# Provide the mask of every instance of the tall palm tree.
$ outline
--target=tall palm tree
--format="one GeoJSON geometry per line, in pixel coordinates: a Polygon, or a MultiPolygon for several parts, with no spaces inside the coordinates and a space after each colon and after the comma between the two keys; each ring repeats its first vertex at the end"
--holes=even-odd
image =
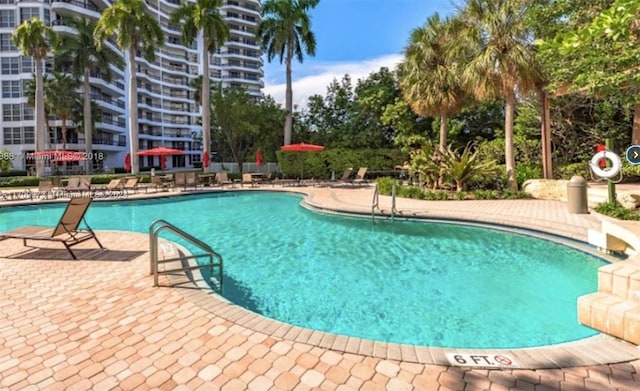
{"type": "Polygon", "coordinates": [[[439,116],[440,122],[439,149],[443,154],[447,148],[447,121],[449,116],[459,111],[466,99],[467,95],[460,79],[461,66],[464,61],[454,56],[454,52],[449,49],[455,44],[455,19],[449,19],[441,20],[437,13],[427,19],[426,23],[421,27],[416,28],[412,31],[409,45],[404,50],[404,60],[399,67],[399,81],[403,96],[410,105],[415,113],[422,116],[439,116]]]}
{"type": "Polygon", "coordinates": [[[49,107],[49,112],[57,117],[61,122],[61,135],[63,144],[62,149],[66,151],[67,145],[67,121],[71,120],[75,121],[79,118],[74,118],[78,114],[76,109],[80,104],[80,98],[77,90],[80,84],[77,80],[68,75],[58,72],[53,72],[53,77],[48,85],[47,98],[46,100],[49,107]]]}
{"type": "MultiPolygon", "coordinates": [[[[13,42],[21,51],[24,56],[28,56],[34,58],[36,87],[35,96],[35,152],[42,151],[45,149],[45,141],[47,137],[45,130],[45,119],[42,62],[55,44],[56,35],[40,18],[34,17],[32,19],[24,21],[14,32],[12,38],[13,42]]],[[[44,165],[42,160],[36,160],[36,175],[43,176],[44,172],[44,165]]]]}
{"type": "MultiPolygon", "coordinates": [[[[222,4],[222,0],[196,0],[195,3],[185,2],[171,16],[171,22],[175,24],[182,24],[181,39],[184,45],[189,45],[197,38],[198,30],[203,32],[203,42],[201,55],[203,74],[200,97],[202,101],[202,136],[204,148],[203,153],[210,154],[211,142],[211,122],[209,60],[210,54],[215,53],[216,49],[224,44],[229,35],[229,29],[218,11],[222,4]]],[[[210,167],[203,167],[205,172],[209,172],[210,167]]]]}
{"type": "Polygon", "coordinates": [[[532,40],[533,36],[526,25],[525,18],[529,0],[468,0],[458,15],[465,24],[465,34],[472,52],[463,72],[463,80],[477,98],[482,100],[500,97],[505,100],[505,149],[506,171],[509,187],[513,190],[518,190],[515,172],[515,160],[513,144],[513,130],[515,109],[517,102],[517,94],[522,94],[532,90],[540,79],[539,68],[536,64],[532,40]]]}
{"type": "Polygon", "coordinates": [[[104,10],[96,25],[94,32],[94,37],[98,50],[102,49],[104,41],[111,36],[116,35],[116,42],[119,48],[128,54],[129,124],[128,122],[132,174],[137,174],[139,170],[139,160],[136,153],[138,149],[138,111],[136,73],[136,55],[139,50],[147,60],[153,61],[155,57],[155,50],[164,43],[164,34],[156,19],[146,12],[145,0],[116,0],[113,4],[104,10]]]}
{"type": "MultiPolygon", "coordinates": [[[[63,20],[65,24],[75,29],[77,33],[61,36],[55,51],[56,55],[56,60],[60,59],[61,65],[70,67],[72,74],[78,79],[82,76],[83,104],[83,122],[85,143],[85,151],[88,156],[92,156],[92,148],[93,124],[91,104],[90,79],[90,74],[99,74],[105,81],[110,82],[112,77],[110,65],[123,66],[118,56],[105,47],[98,51],[93,35],[96,27],[96,22],[86,18],[71,18],[63,20]]],[[[87,159],[86,172],[91,174],[92,166],[92,161],[87,159]]]]}
{"type": "Polygon", "coordinates": [[[256,29],[256,35],[261,40],[262,48],[267,54],[267,58],[269,62],[276,56],[280,56],[280,63],[284,61],[286,69],[286,82],[285,105],[286,115],[284,129],[284,145],[290,145],[293,122],[293,107],[291,65],[294,55],[301,64],[305,53],[314,57],[316,44],[315,36],[311,29],[311,19],[308,12],[318,4],[320,0],[266,0],[262,9],[264,17],[256,29]]]}

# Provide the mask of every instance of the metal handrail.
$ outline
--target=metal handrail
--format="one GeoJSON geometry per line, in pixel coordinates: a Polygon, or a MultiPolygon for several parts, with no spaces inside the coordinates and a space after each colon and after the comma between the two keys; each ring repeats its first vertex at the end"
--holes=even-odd
{"type": "Polygon", "coordinates": [[[375,217],[375,210],[379,205],[379,195],[378,188],[377,184],[375,185],[372,203],[372,219],[376,218],[375,217]]]}
{"type": "MultiPolygon", "coordinates": [[[[378,208],[379,210],[379,190],[377,184],[375,185],[374,192],[372,202],[372,219],[376,218],[375,217],[375,209],[378,208]]],[[[397,211],[396,204],[396,183],[394,182],[392,186],[392,194],[391,219],[393,220],[395,215],[397,211]]]]}
{"type": "Polygon", "coordinates": [[[394,180],[392,188],[392,201],[391,214],[391,218],[393,221],[396,211],[396,184],[394,180]]]}
{"type": "Polygon", "coordinates": [[[223,282],[223,258],[207,244],[189,234],[163,219],[159,219],[152,222],[149,227],[150,245],[150,274],[154,274],[154,287],[158,287],[159,274],[167,274],[179,271],[185,271],[199,269],[206,267],[210,267],[212,269],[217,266],[219,271],[218,283],[221,291],[223,282]],[[158,235],[161,230],[168,230],[176,234],[204,251],[207,254],[192,255],[190,256],[165,259],[161,261],[158,260],[158,235]],[[180,260],[184,258],[195,259],[208,256],[209,260],[208,264],[180,268],[162,271],[161,273],[158,269],[160,263],[170,262],[180,260]],[[214,263],[214,258],[218,261],[214,263]]]}

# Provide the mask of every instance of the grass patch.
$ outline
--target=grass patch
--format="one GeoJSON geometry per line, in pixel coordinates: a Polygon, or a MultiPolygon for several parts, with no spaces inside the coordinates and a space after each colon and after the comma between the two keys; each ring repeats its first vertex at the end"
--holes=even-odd
{"type": "Polygon", "coordinates": [[[614,203],[606,203],[598,204],[595,208],[596,212],[611,217],[622,220],[640,220],[640,212],[635,209],[628,209],[623,207],[620,203],[616,202],[614,203]]]}

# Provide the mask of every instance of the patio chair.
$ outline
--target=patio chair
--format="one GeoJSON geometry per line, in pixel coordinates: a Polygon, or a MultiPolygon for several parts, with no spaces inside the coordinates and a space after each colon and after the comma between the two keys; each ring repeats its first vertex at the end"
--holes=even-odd
{"type": "Polygon", "coordinates": [[[28,200],[26,199],[32,200],[33,198],[33,193],[30,189],[25,189],[21,191],[0,191],[0,199],[7,201],[20,200],[28,200]]]}
{"type": "Polygon", "coordinates": [[[353,184],[362,185],[368,185],[368,182],[365,177],[367,171],[367,167],[360,167],[355,177],[352,181],[353,184]]]}
{"type": "Polygon", "coordinates": [[[40,198],[49,199],[50,196],[54,200],[56,197],[56,195],[53,190],[53,185],[51,180],[41,180],[39,181],[38,190],[38,197],[40,198]]]}
{"type": "Polygon", "coordinates": [[[176,189],[181,187],[185,189],[186,191],[187,183],[186,172],[178,172],[174,174],[174,186],[176,189]]]}
{"type": "Polygon", "coordinates": [[[58,223],[55,227],[39,226],[26,226],[12,230],[0,233],[0,240],[11,239],[9,238],[22,239],[24,246],[27,246],[27,240],[61,242],[71,255],[73,259],[77,259],[70,247],[91,239],[94,239],[100,248],[104,248],[96,236],[93,230],[89,227],[84,218],[86,212],[91,202],[91,197],[74,197],[68,202],[67,206],[58,223]],[[86,228],[80,229],[79,227],[82,222],[86,228]]]}
{"type": "MultiPolygon", "coordinates": [[[[131,190],[135,193],[137,193],[140,188],[139,183],[139,178],[137,177],[127,177],[129,178],[125,178],[125,181],[123,186],[123,190],[128,194],[130,189],[131,190]]],[[[145,191],[146,193],[146,189],[145,187],[145,191]]]]}
{"type": "Polygon", "coordinates": [[[216,175],[216,183],[218,184],[222,187],[224,187],[224,185],[230,185],[233,187],[234,182],[229,179],[228,176],[227,172],[221,171],[223,172],[217,172],[216,175]]]}
{"type": "Polygon", "coordinates": [[[193,187],[195,191],[197,188],[198,181],[197,174],[196,172],[189,172],[185,173],[185,191],[187,187],[193,187]]]}
{"type": "Polygon", "coordinates": [[[244,173],[242,174],[241,187],[245,186],[244,185],[244,184],[248,184],[252,187],[257,187],[258,185],[254,180],[252,174],[250,173],[244,173]]]}
{"type": "Polygon", "coordinates": [[[345,169],[341,177],[333,183],[330,185],[335,186],[342,185],[344,184],[351,183],[350,178],[352,171],[353,173],[353,168],[349,168],[345,169]]]}

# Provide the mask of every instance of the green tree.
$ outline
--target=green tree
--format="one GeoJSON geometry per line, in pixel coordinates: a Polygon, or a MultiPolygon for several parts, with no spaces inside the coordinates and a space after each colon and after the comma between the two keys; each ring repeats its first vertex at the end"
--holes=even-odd
{"type": "Polygon", "coordinates": [[[6,149],[0,149],[0,172],[7,172],[13,167],[12,164],[13,159],[11,158],[13,154],[12,152],[6,149]]]}
{"type": "MultiPolygon", "coordinates": [[[[83,104],[83,123],[85,143],[85,151],[89,156],[93,149],[93,124],[90,82],[90,75],[98,75],[108,83],[112,80],[111,63],[119,67],[123,65],[119,57],[105,46],[99,51],[93,36],[97,23],[87,18],[70,18],[63,20],[65,24],[75,29],[75,33],[62,35],[55,50],[57,66],[68,67],[76,79],[82,78],[83,104]]],[[[86,172],[91,174],[92,166],[92,160],[86,160],[86,172]]]]}
{"type": "Polygon", "coordinates": [[[103,46],[105,40],[116,34],[116,42],[118,47],[127,53],[128,60],[129,118],[129,137],[132,174],[137,174],[139,170],[138,147],[138,112],[136,70],[136,56],[139,50],[146,59],[153,61],[155,57],[155,50],[164,43],[164,34],[156,19],[146,12],[146,6],[144,0],[116,0],[113,4],[104,10],[101,17],[97,23],[94,33],[94,38],[99,51],[103,46]]]}
{"type": "Polygon", "coordinates": [[[311,29],[311,20],[309,16],[309,11],[319,4],[319,0],[266,0],[262,6],[263,18],[256,29],[256,35],[261,41],[262,47],[266,54],[269,62],[278,55],[281,64],[284,60],[286,71],[286,81],[285,104],[286,115],[284,127],[284,144],[288,146],[291,142],[293,123],[292,62],[294,56],[302,64],[305,51],[307,55],[314,56],[316,44],[315,36],[311,29]]]}
{"type": "Polygon", "coordinates": [[[465,27],[462,36],[464,43],[460,46],[471,52],[462,74],[463,82],[476,98],[483,100],[491,100],[497,97],[504,99],[505,123],[505,152],[506,174],[509,187],[513,190],[518,190],[515,169],[515,158],[513,144],[513,128],[515,111],[517,103],[517,94],[524,94],[532,90],[541,79],[532,44],[532,35],[525,18],[527,11],[527,0],[468,0],[458,15],[465,27]]]}
{"type": "Polygon", "coordinates": [[[450,49],[454,45],[458,45],[456,41],[456,29],[457,21],[453,19],[441,19],[437,13],[428,18],[424,26],[417,28],[412,31],[409,45],[404,50],[404,61],[399,65],[400,85],[404,96],[416,113],[422,116],[436,116],[440,117],[439,144],[440,150],[444,152],[447,144],[447,125],[449,116],[459,111],[468,97],[461,81],[461,67],[464,62],[464,51],[450,49]]]}
{"type": "MultiPolygon", "coordinates": [[[[14,32],[12,38],[13,42],[21,51],[24,56],[28,56],[34,58],[35,73],[35,152],[42,151],[45,149],[45,141],[47,137],[45,133],[45,114],[43,84],[43,73],[42,62],[55,44],[56,38],[55,33],[40,19],[36,17],[29,20],[25,20],[14,32]]],[[[43,176],[44,172],[44,165],[42,160],[36,160],[36,175],[43,176]]]]}
{"type": "Polygon", "coordinates": [[[212,123],[215,137],[220,143],[221,148],[223,143],[232,158],[239,166],[242,170],[242,165],[247,159],[249,152],[255,150],[254,141],[260,135],[261,121],[259,114],[259,108],[252,97],[244,90],[235,88],[227,89],[218,88],[212,95],[211,104],[212,123]]]}
{"type": "MultiPolygon", "coordinates": [[[[588,13],[579,9],[580,2],[573,0],[574,8],[563,8],[557,17],[562,20],[569,21],[564,29],[555,30],[555,35],[549,33],[540,37],[538,41],[542,58],[550,72],[550,88],[558,94],[575,93],[587,94],[599,97],[611,96],[625,106],[633,108],[634,116],[631,137],[631,144],[640,144],[640,99],[638,93],[640,86],[640,24],[637,19],[640,12],[640,3],[636,0],[623,0],[595,1],[588,9],[588,13]]],[[[550,4],[548,8],[555,9],[550,4]]]]}
{"type": "Polygon", "coordinates": [[[370,73],[368,77],[357,81],[354,91],[351,137],[347,142],[353,144],[352,148],[388,148],[392,146],[395,133],[393,126],[389,123],[385,123],[382,119],[385,110],[388,105],[393,105],[401,95],[395,74],[385,67],[381,67],[377,72],[370,73]]]}
{"type": "MultiPolygon", "coordinates": [[[[202,134],[204,153],[211,154],[211,127],[210,94],[209,59],[210,55],[215,53],[216,49],[224,44],[229,35],[229,29],[218,10],[222,5],[222,0],[197,0],[193,3],[189,2],[183,3],[170,17],[171,22],[182,26],[181,38],[184,45],[190,45],[197,37],[199,31],[203,31],[203,42],[201,55],[203,72],[207,76],[202,78],[200,98],[202,102],[202,134]]],[[[209,172],[210,168],[206,167],[204,172],[209,172]]]]}

